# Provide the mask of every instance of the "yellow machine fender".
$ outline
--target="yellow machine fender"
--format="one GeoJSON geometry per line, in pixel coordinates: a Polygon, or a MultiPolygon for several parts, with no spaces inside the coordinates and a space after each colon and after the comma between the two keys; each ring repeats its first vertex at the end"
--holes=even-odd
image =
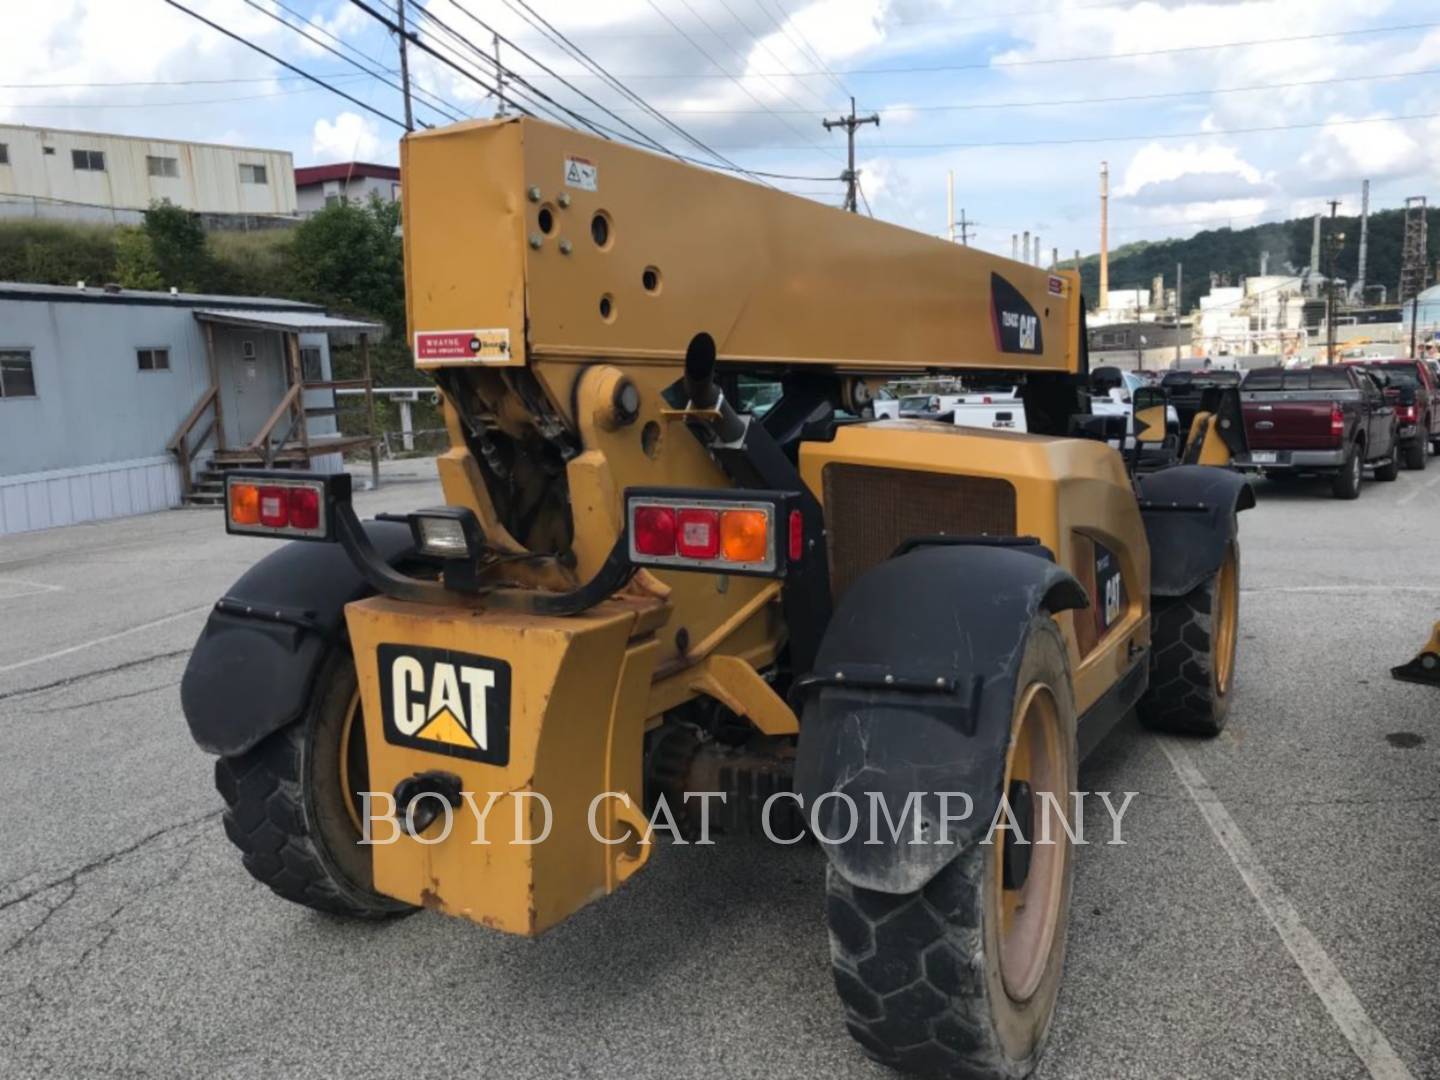
{"type": "Polygon", "coordinates": [[[794,784],[832,866],[854,886],[889,893],[916,892],[963,850],[985,836],[998,806],[1011,727],[1016,682],[1030,620],[1039,612],[1057,613],[1089,604],[1082,586],[1037,543],[990,544],[982,541],[924,548],[877,565],[855,581],[842,597],[822,643],[814,673],[801,682],[806,696],[794,784]],[[880,813],[879,801],[900,828],[898,838],[880,813]],[[853,805],[860,825],[840,843],[847,830],[853,805]],[[966,816],[962,798],[940,793],[964,793],[972,801],[966,816]],[[918,814],[920,823],[900,819],[907,808],[918,814]],[[925,842],[914,843],[917,827],[925,842]]]}
{"type": "MultiPolygon", "coordinates": [[[[222,756],[240,755],[302,714],[322,659],[343,634],[345,604],[374,592],[339,545],[293,541],[271,552],[245,573],[216,604],[194,648],[181,683],[181,703],[194,740],[205,751],[222,756]]],[[[363,527],[377,551],[392,566],[410,553],[413,542],[409,526],[399,522],[369,521],[363,527]]]]}
{"type": "Polygon", "coordinates": [[[1179,465],[1137,477],[1142,518],[1150,548],[1151,596],[1181,596],[1189,592],[1219,570],[1228,546],[1236,535],[1236,513],[1256,505],[1253,491],[1244,477],[1228,469],[1197,465],[1179,465]]]}

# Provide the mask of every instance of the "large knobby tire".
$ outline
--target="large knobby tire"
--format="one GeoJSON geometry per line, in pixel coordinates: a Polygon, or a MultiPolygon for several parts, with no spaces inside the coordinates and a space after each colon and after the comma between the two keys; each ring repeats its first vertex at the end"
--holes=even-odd
{"type": "Polygon", "coordinates": [[[222,820],[228,838],[241,850],[243,865],[253,877],[287,900],[330,914],[374,920],[409,913],[414,907],[374,892],[370,848],[360,845],[360,809],[354,792],[367,789],[366,758],[355,668],[348,650],[338,648],[323,664],[303,718],[271,735],[245,754],[221,758],[216,762],[215,783],[227,806],[222,820]]]}
{"type": "Polygon", "coordinates": [[[1353,444],[1341,467],[1332,480],[1332,494],[1339,499],[1352,500],[1358,498],[1363,482],[1363,471],[1364,461],[1363,448],[1358,444],[1353,444]]]}
{"type": "Polygon", "coordinates": [[[1002,791],[1023,779],[1036,791],[1053,791],[1056,803],[1036,802],[1032,841],[1045,815],[1053,845],[1032,844],[1030,871],[1019,888],[1005,889],[1003,868],[1010,832],[997,832],[997,842],[966,849],[917,893],[892,894],[856,888],[831,866],[827,872],[827,910],[834,977],[850,1033],[872,1058],[892,1067],[924,1075],[1000,1080],[1029,1076],[1039,1062],[1050,1028],[1063,970],[1074,853],[1054,806],[1071,807],[1076,780],[1075,708],[1063,638],[1051,617],[1042,614],[1031,621],[1017,681],[1015,714],[1002,791]]]}
{"type": "Polygon", "coordinates": [[[1404,446],[1404,465],[1407,470],[1424,470],[1427,466],[1428,453],[1427,438],[1423,435],[1418,435],[1404,446]]]}
{"type": "Polygon", "coordinates": [[[1149,687],[1139,703],[1138,714],[1145,725],[1156,730],[1212,736],[1223,730],[1228,717],[1238,633],[1240,559],[1238,542],[1231,540],[1219,570],[1187,594],[1177,597],[1155,597],[1152,606],[1152,650],[1149,687]]]}
{"type": "Polygon", "coordinates": [[[1389,482],[1398,479],[1400,468],[1401,446],[1397,441],[1392,444],[1392,448],[1390,456],[1382,462],[1375,464],[1375,480],[1383,482],[1389,482]]]}

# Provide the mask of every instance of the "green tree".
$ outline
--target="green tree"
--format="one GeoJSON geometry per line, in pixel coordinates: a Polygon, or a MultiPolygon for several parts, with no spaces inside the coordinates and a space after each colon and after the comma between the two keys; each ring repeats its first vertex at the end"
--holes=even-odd
{"type": "Polygon", "coordinates": [[[142,228],[121,227],[116,229],[114,237],[115,262],[113,279],[125,288],[147,290],[162,290],[166,283],[157,263],[150,237],[142,228]]]}
{"type": "Polygon", "coordinates": [[[207,245],[206,235],[198,215],[164,200],[152,204],[144,215],[143,230],[148,241],[162,286],[175,287],[187,292],[203,292],[212,288],[215,275],[214,261],[207,245]]]}
{"type": "Polygon", "coordinates": [[[340,311],[383,320],[393,339],[405,340],[403,257],[399,231],[399,206],[373,197],[368,204],[340,203],[322,210],[293,231],[290,249],[293,279],[300,296],[340,311]]]}

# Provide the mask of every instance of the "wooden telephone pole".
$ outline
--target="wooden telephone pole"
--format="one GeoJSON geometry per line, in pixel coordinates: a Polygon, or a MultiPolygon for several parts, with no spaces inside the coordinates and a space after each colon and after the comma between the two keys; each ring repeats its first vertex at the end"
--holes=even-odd
{"type": "Polygon", "coordinates": [[[866,124],[875,124],[878,128],[880,121],[878,114],[872,114],[866,117],[857,117],[855,113],[855,102],[852,96],[850,114],[834,120],[824,119],[821,124],[828,130],[838,127],[846,129],[848,146],[848,166],[841,178],[847,183],[846,209],[853,213],[858,213],[857,196],[858,175],[855,168],[855,133],[857,128],[866,124]]]}
{"type": "Polygon", "coordinates": [[[397,0],[396,9],[399,43],[399,56],[406,132],[413,132],[414,127],[409,73],[405,8],[405,0],[397,0]]]}

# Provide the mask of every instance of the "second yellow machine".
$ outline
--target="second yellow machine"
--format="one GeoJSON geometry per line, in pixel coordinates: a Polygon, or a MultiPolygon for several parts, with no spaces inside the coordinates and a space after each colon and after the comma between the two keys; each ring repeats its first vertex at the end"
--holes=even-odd
{"type": "Polygon", "coordinates": [[[438,460],[446,505],[361,523],[344,477],[258,471],[228,477],[227,529],[289,540],[249,570],[216,606],[183,678],[183,703],[195,740],[214,755],[226,829],[251,873],[284,898],[332,913],[377,919],[426,907],[514,934],[536,935],[618,888],[652,857],[651,820],[681,833],[806,830],[819,837],[829,865],[822,896],[843,1020],[866,1053],[900,1069],[960,1076],[1023,1077],[1039,1060],[1061,985],[1073,864],[1066,818],[1080,758],[1133,707],[1153,727],[1212,735],[1224,725],[1232,691],[1239,591],[1236,513],[1253,503],[1244,481],[1222,466],[1243,436],[1223,400],[1210,403],[1182,448],[1161,424],[1128,441],[1123,419],[1090,416],[1080,282],[529,119],[466,124],[412,136],[403,142],[406,287],[415,360],[440,387],[451,446],[438,460]],[[867,421],[871,398],[887,380],[932,372],[1018,383],[1030,434],[987,432],[913,420],[867,421]],[[779,387],[769,410],[746,408],[757,384],[779,387]]]}

